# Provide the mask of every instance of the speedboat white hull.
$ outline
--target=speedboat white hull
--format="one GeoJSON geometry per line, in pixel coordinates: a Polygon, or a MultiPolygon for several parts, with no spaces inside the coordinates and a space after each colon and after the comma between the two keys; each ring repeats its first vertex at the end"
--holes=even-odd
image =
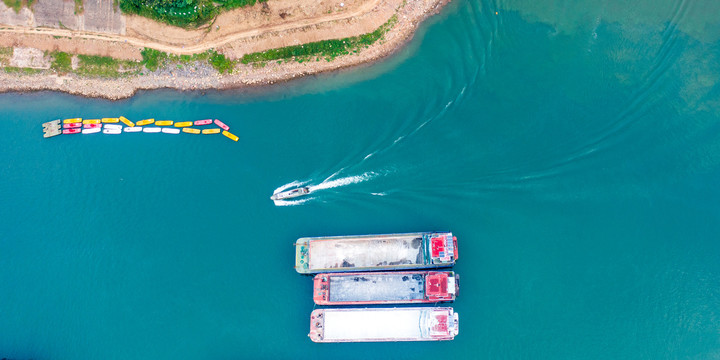
{"type": "Polygon", "coordinates": [[[284,200],[298,197],[306,195],[310,193],[309,187],[302,187],[294,189],[285,191],[274,194],[269,198],[272,200],[284,200]]]}

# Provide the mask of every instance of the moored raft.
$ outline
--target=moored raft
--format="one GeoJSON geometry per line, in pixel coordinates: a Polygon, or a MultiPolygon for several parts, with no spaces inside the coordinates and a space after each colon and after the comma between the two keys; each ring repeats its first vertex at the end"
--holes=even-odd
{"type": "Polygon", "coordinates": [[[102,126],[102,124],[96,123],[86,123],[88,124],[83,124],[83,128],[86,129],[101,128],[102,126]]]}
{"type": "Polygon", "coordinates": [[[43,136],[44,138],[48,138],[63,134],[62,133],[62,129],[61,122],[59,119],[56,119],[42,124],[43,130],[43,136]]]}
{"type": "Polygon", "coordinates": [[[68,129],[76,128],[80,128],[83,126],[82,123],[65,123],[64,125],[63,123],[63,128],[68,129]]]}
{"type": "Polygon", "coordinates": [[[119,118],[103,118],[101,119],[102,123],[117,123],[119,122],[119,118]]]}
{"type": "Polygon", "coordinates": [[[132,133],[133,132],[141,132],[143,131],[143,127],[124,127],[123,130],[124,132],[128,132],[132,133]]]}
{"type": "Polygon", "coordinates": [[[105,134],[119,134],[123,131],[121,129],[111,128],[106,128],[101,131],[105,134]]]}
{"type": "Polygon", "coordinates": [[[217,128],[213,128],[209,129],[204,129],[202,130],[202,134],[217,134],[221,132],[221,129],[217,128]]]}
{"type": "Polygon", "coordinates": [[[161,128],[159,127],[144,127],[142,131],[145,133],[157,133],[161,132],[161,128]]]}
{"type": "Polygon", "coordinates": [[[300,238],[295,242],[296,252],[295,269],[300,273],[309,274],[327,272],[374,271],[389,270],[403,270],[436,268],[453,266],[458,257],[456,239],[451,232],[419,232],[392,234],[316,237],[300,238]]]}
{"type": "Polygon", "coordinates": [[[180,129],[174,128],[162,128],[162,132],[164,133],[173,134],[178,134],[180,133],[180,129]]]}
{"type": "MultiPolygon", "coordinates": [[[[101,128],[97,127],[93,128],[90,128],[82,129],[82,134],[88,134],[99,133],[101,130],[101,128]]],[[[70,130],[72,129],[67,129],[70,130]]]]}
{"type": "Polygon", "coordinates": [[[229,132],[224,130],[223,132],[222,130],[222,134],[232,140],[237,142],[239,140],[238,136],[235,135],[229,132]]]}
{"type": "Polygon", "coordinates": [[[105,129],[122,130],[122,126],[121,125],[113,124],[105,124],[104,126],[104,130],[105,129]]]}
{"type": "Polygon", "coordinates": [[[74,123],[82,123],[82,118],[70,118],[63,120],[64,125],[65,124],[74,123]]]}
{"type": "Polygon", "coordinates": [[[191,128],[187,128],[187,127],[182,129],[183,132],[193,134],[201,134],[201,130],[199,129],[191,128]]]}
{"type": "Polygon", "coordinates": [[[313,280],[313,300],[318,305],[358,305],[375,304],[434,303],[446,301],[454,301],[458,291],[459,276],[451,271],[400,271],[396,272],[329,273],[316,275],[313,280]]]}
{"type": "Polygon", "coordinates": [[[93,125],[100,124],[101,122],[101,120],[99,119],[87,119],[82,121],[82,123],[85,125],[93,125]]]}
{"type": "Polygon", "coordinates": [[[136,125],[133,122],[123,116],[119,116],[121,117],[117,118],[127,126],[129,127],[133,127],[136,125]]]}
{"type": "Polygon", "coordinates": [[[429,341],[452,340],[459,332],[459,315],[450,307],[411,307],[409,308],[392,308],[316,309],[311,313],[310,322],[310,331],[308,335],[313,342],[376,342],[399,341],[429,341]]]}
{"type": "Polygon", "coordinates": [[[148,125],[154,123],[155,120],[153,119],[143,119],[145,120],[141,120],[136,123],[137,126],[141,126],[148,125]]]}
{"type": "Polygon", "coordinates": [[[59,128],[61,125],[61,121],[58,119],[43,123],[42,126],[44,129],[51,128],[59,128]]]}
{"type": "Polygon", "coordinates": [[[218,126],[224,130],[227,131],[229,130],[229,126],[228,126],[219,120],[217,119],[215,119],[214,122],[214,124],[218,126]]]}
{"type": "Polygon", "coordinates": [[[173,125],[173,121],[171,120],[160,120],[155,122],[155,125],[160,126],[168,126],[173,125]]]}
{"type": "Polygon", "coordinates": [[[205,119],[201,120],[198,120],[194,121],[194,125],[197,126],[208,125],[212,123],[212,119],[205,119]]]}
{"type": "Polygon", "coordinates": [[[184,122],[177,122],[173,125],[176,127],[186,127],[194,125],[192,121],[186,121],[184,122]]]}
{"type": "Polygon", "coordinates": [[[61,132],[64,134],[76,134],[81,133],[82,129],[78,128],[73,128],[69,129],[65,129],[61,132]]]}

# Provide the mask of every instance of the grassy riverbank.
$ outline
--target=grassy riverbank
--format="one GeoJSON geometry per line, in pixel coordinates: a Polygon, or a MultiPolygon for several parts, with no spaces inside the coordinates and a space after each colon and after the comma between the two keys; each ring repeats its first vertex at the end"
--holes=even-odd
{"type": "Polygon", "coordinates": [[[240,60],[241,63],[245,64],[276,60],[282,60],[293,59],[300,62],[307,61],[314,57],[318,60],[321,57],[329,61],[338,56],[347,55],[368,47],[377,41],[397,23],[397,15],[393,15],[389,20],[373,32],[357,36],[340,39],[334,39],[308,43],[301,45],[297,45],[248,54],[244,55],[240,60]]]}

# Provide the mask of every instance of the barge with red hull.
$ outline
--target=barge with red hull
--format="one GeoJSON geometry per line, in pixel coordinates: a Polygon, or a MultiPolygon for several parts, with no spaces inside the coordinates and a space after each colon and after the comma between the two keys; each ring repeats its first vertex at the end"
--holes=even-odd
{"type": "Polygon", "coordinates": [[[453,340],[459,331],[459,321],[458,314],[448,307],[411,307],[407,308],[371,308],[317,309],[311,313],[309,338],[315,342],[378,342],[401,341],[430,341],[453,340]]]}
{"type": "Polygon", "coordinates": [[[355,305],[378,304],[401,304],[449,302],[454,301],[459,289],[459,276],[451,271],[404,271],[399,272],[331,273],[318,274],[314,278],[313,300],[318,305],[355,305]]]}
{"type": "Polygon", "coordinates": [[[394,234],[316,237],[299,238],[295,244],[296,248],[296,255],[295,268],[299,273],[308,274],[314,274],[328,272],[346,272],[371,271],[427,269],[453,266],[458,256],[457,245],[457,239],[449,232],[419,232],[394,234]]]}

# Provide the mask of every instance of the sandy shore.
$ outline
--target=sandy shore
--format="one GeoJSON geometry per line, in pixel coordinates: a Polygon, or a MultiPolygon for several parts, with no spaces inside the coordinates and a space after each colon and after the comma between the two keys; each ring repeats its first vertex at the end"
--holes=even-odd
{"type": "MultiPolygon", "coordinates": [[[[168,88],[182,90],[224,89],[273,84],[299,78],[306,75],[330,71],[375,61],[392,53],[404,45],[412,36],[421,22],[441,9],[449,0],[382,0],[372,9],[357,18],[327,21],[317,24],[253,35],[249,37],[226,42],[217,49],[230,58],[237,58],[248,52],[332,38],[339,38],[371,32],[393,15],[397,15],[398,22],[375,44],[354,54],[341,56],[329,61],[324,60],[299,63],[294,61],[269,62],[263,67],[239,64],[231,74],[221,75],[206,63],[198,63],[192,66],[165,68],[154,72],[115,79],[87,78],[72,74],[62,75],[47,72],[39,74],[22,74],[0,71],[0,92],[53,90],[92,97],[119,99],[130,97],[138,90],[168,88]],[[345,22],[369,20],[364,26],[342,27],[345,22]],[[348,35],[344,28],[357,33],[348,35]],[[284,38],[281,43],[276,42],[278,38],[284,38]]],[[[112,52],[104,51],[102,44],[107,48],[122,49],[123,58],[136,58],[141,48],[123,43],[103,44],[104,39],[84,39],[91,51],[81,48],[71,52],[113,56],[112,52]]],[[[51,46],[58,47],[53,41],[66,45],[78,40],[54,37],[45,47],[51,46]]],[[[8,39],[1,35],[0,45],[9,46],[26,45],[15,40],[12,44],[2,44],[8,39]]],[[[31,40],[38,40],[29,35],[21,34],[31,40]]]]}

